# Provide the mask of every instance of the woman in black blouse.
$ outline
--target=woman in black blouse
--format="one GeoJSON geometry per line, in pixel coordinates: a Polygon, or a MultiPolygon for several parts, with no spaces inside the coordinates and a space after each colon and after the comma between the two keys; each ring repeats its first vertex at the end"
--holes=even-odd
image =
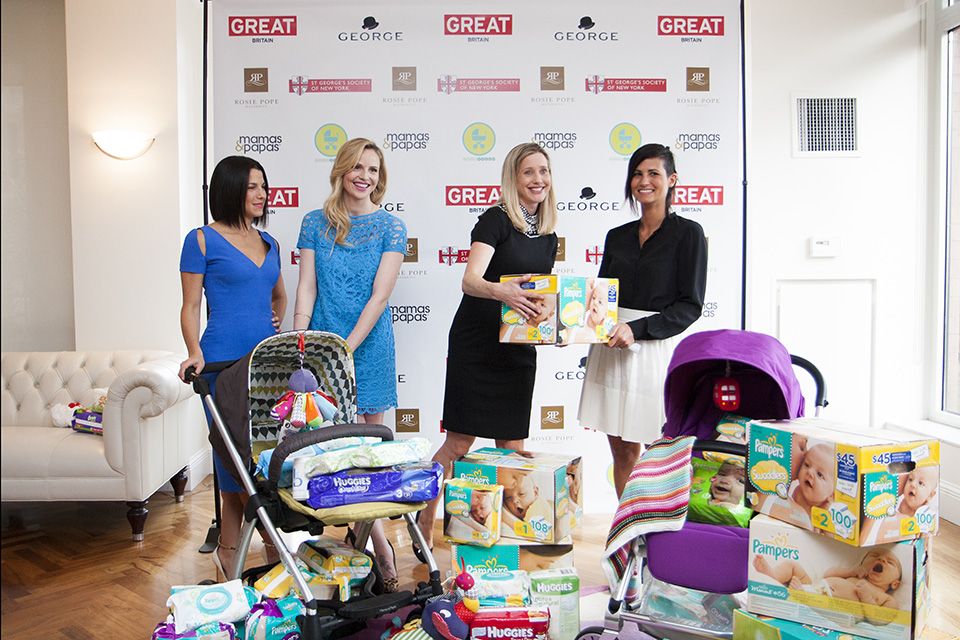
{"type": "Polygon", "coordinates": [[[613,457],[614,484],[619,498],[642,450],[642,443],[649,443],[658,437],[665,419],[663,393],[666,370],[679,337],[701,314],[706,284],[707,248],[703,230],[699,224],[676,215],[670,210],[677,178],[673,155],[668,146],[648,144],[639,148],[630,158],[625,186],[625,197],[635,214],[639,208],[639,219],[611,230],[607,234],[599,276],[619,279],[619,322],[614,328],[606,345],[592,345],[587,360],[587,368],[578,415],[581,425],[607,433],[613,457]]]}

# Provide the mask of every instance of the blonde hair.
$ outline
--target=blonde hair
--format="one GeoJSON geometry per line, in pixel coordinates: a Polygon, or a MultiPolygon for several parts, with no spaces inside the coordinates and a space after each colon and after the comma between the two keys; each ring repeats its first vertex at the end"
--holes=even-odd
{"type": "Polygon", "coordinates": [[[378,182],[370,195],[371,202],[378,205],[385,194],[387,186],[387,175],[383,153],[376,143],[364,138],[354,138],[343,144],[338,151],[330,174],[331,194],[323,205],[324,214],[328,222],[328,226],[324,233],[325,238],[332,228],[335,233],[335,244],[347,245],[346,240],[351,228],[350,214],[343,203],[343,194],[342,179],[344,175],[355,168],[365,150],[370,149],[376,152],[380,163],[378,182]]]}
{"type": "Polygon", "coordinates": [[[548,167],[551,171],[551,179],[546,198],[538,207],[536,212],[538,219],[538,234],[546,235],[554,232],[558,219],[550,158],[546,151],[538,143],[530,142],[515,146],[507,155],[502,168],[501,185],[501,193],[497,203],[503,206],[514,228],[524,234],[527,230],[527,224],[522,213],[517,182],[517,175],[522,161],[532,154],[540,153],[546,158],[548,167]]]}

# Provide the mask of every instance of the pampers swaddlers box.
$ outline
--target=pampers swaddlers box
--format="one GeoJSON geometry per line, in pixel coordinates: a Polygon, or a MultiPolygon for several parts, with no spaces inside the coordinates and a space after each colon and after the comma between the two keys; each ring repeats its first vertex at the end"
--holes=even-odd
{"type": "MultiPolygon", "coordinates": [[[[539,344],[603,343],[607,341],[610,332],[617,321],[618,279],[605,278],[547,275],[534,275],[531,280],[523,284],[522,288],[534,290],[544,296],[538,316],[526,319],[506,305],[502,305],[500,336],[501,343],[539,344]]],[[[502,276],[501,282],[510,280],[519,276],[502,276]]]]}
{"type": "Polygon", "coordinates": [[[787,421],[752,421],[748,426],[747,503],[755,510],[806,529],[818,530],[857,547],[914,538],[922,534],[937,534],[939,523],[939,442],[899,430],[860,428],[819,419],[801,419],[787,421]]]}
{"type": "Polygon", "coordinates": [[[492,448],[481,448],[466,455],[454,462],[453,477],[484,484],[498,484],[503,486],[503,508],[501,512],[501,537],[531,540],[551,544],[556,543],[582,522],[583,510],[571,497],[567,481],[568,477],[578,477],[581,458],[554,454],[516,451],[492,448]]]}
{"type": "Polygon", "coordinates": [[[854,547],[761,515],[751,520],[747,610],[753,613],[836,630],[878,640],[911,640],[923,628],[929,608],[929,537],[864,548],[854,547]]]}
{"type": "Polygon", "coordinates": [[[444,482],[444,537],[447,542],[474,544],[490,547],[500,539],[500,526],[503,492],[501,485],[482,484],[460,479],[451,479],[444,482]]]}

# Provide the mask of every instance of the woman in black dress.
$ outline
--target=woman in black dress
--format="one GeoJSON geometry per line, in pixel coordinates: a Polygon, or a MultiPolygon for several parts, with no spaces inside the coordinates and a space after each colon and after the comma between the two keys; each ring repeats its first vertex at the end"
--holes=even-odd
{"type": "MultiPolygon", "coordinates": [[[[453,461],[469,451],[477,437],[492,438],[499,448],[521,450],[528,435],[536,366],[536,349],[530,345],[505,344],[498,342],[502,302],[526,318],[537,316],[543,296],[520,286],[534,274],[551,273],[556,256],[559,240],[554,232],[557,216],[549,157],[536,142],[515,146],[506,156],[502,170],[501,194],[497,203],[481,215],[471,234],[470,254],[462,282],[463,296],[449,334],[448,353],[442,425],[447,437],[432,459],[443,465],[446,477],[450,475],[453,461]],[[501,275],[528,274],[501,284],[501,275]]],[[[429,502],[419,518],[421,530],[432,549],[434,521],[441,496],[429,502]]],[[[414,542],[414,551],[423,562],[423,557],[414,542]]]]}

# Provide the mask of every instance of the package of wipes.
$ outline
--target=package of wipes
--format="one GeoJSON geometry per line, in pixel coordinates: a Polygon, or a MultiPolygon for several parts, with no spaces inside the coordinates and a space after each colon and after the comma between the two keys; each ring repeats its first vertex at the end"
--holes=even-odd
{"type": "Polygon", "coordinates": [[[571,568],[536,571],[529,574],[532,607],[546,607],[550,615],[549,635],[551,639],[566,640],[575,638],[580,630],[579,599],[579,579],[576,569],[571,568]]]}
{"type": "Polygon", "coordinates": [[[259,598],[253,590],[243,586],[239,579],[219,584],[204,586],[176,586],[171,589],[171,595],[166,603],[172,610],[176,633],[183,634],[213,622],[232,623],[244,620],[250,612],[252,606],[258,602],[259,598]]]}
{"type": "Polygon", "coordinates": [[[500,518],[503,494],[503,487],[499,485],[483,484],[461,479],[451,479],[444,482],[444,539],[448,542],[473,544],[490,547],[500,539],[500,518]]]}

